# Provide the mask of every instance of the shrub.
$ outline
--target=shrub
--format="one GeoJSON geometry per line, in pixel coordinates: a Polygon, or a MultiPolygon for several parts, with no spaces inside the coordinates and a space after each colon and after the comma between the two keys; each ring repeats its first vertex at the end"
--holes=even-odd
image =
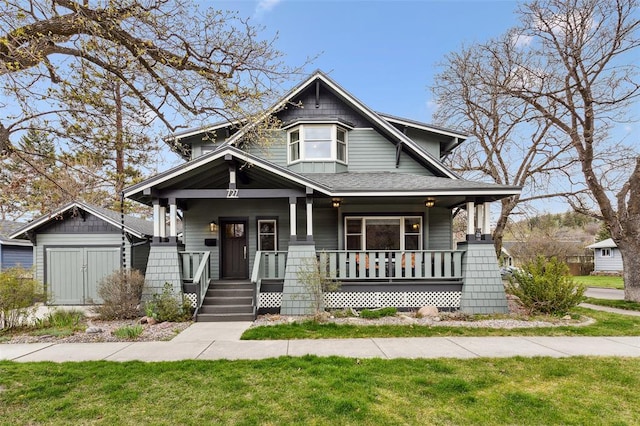
{"type": "Polygon", "coordinates": [[[585,289],[583,285],[576,283],[570,276],[568,266],[554,257],[547,261],[544,256],[539,256],[534,260],[525,264],[522,269],[514,272],[507,285],[508,292],[519,298],[521,304],[532,314],[565,314],[572,308],[576,306],[582,301],[585,289]]]}
{"type": "Polygon", "coordinates": [[[397,312],[397,308],[393,307],[387,307],[383,308],[370,310],[368,309],[363,309],[360,313],[361,318],[371,319],[375,319],[390,316],[395,316],[397,312]]]}
{"type": "Polygon", "coordinates": [[[55,309],[48,313],[39,323],[39,327],[44,328],[44,327],[67,328],[74,328],[80,325],[85,316],[83,312],[77,309],[63,310],[65,309],[55,309]]]}
{"type": "Polygon", "coordinates": [[[155,319],[160,322],[166,321],[173,322],[186,321],[191,319],[192,311],[190,302],[181,295],[174,294],[172,285],[166,282],[161,294],[154,294],[152,300],[145,304],[145,311],[146,315],[155,319]]]}
{"type": "Polygon", "coordinates": [[[330,272],[328,262],[328,258],[324,253],[317,259],[304,259],[302,266],[297,274],[298,281],[303,284],[308,293],[306,300],[310,301],[315,321],[322,321],[326,319],[324,300],[324,293],[338,291],[341,285],[330,272]]]}
{"type": "Polygon", "coordinates": [[[32,278],[31,272],[23,268],[16,267],[0,272],[0,328],[11,329],[25,324],[28,319],[35,311],[35,303],[46,299],[42,290],[42,285],[32,278]]]}
{"type": "Polygon", "coordinates": [[[123,271],[116,271],[102,279],[98,285],[97,292],[99,296],[103,299],[103,304],[92,308],[101,318],[106,320],[125,319],[132,319],[138,317],[140,313],[140,302],[144,285],[144,277],[138,270],[128,269],[123,271]]]}
{"type": "Polygon", "coordinates": [[[112,334],[118,338],[129,339],[135,339],[141,335],[144,330],[142,326],[139,323],[138,325],[128,326],[124,326],[113,331],[112,334]]]}

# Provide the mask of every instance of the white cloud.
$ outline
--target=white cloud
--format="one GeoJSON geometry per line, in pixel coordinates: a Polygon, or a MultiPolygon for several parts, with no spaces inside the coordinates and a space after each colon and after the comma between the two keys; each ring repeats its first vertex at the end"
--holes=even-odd
{"type": "Polygon", "coordinates": [[[258,17],[262,16],[266,13],[270,11],[279,4],[283,0],[260,0],[257,5],[255,11],[255,15],[258,17]]]}
{"type": "Polygon", "coordinates": [[[530,45],[534,37],[521,34],[514,34],[510,37],[512,42],[515,47],[524,47],[530,45]]]}

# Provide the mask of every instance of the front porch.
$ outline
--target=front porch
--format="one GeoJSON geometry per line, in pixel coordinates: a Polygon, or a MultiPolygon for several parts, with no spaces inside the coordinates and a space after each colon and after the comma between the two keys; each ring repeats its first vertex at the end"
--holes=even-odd
{"type": "MultiPolygon", "coordinates": [[[[357,308],[372,308],[392,306],[402,309],[418,308],[427,305],[433,305],[446,310],[455,310],[460,308],[463,283],[463,257],[466,252],[459,250],[368,251],[323,251],[315,251],[315,259],[308,263],[311,268],[318,265],[323,276],[339,283],[341,287],[336,291],[323,293],[324,305],[328,309],[357,308]]],[[[293,268],[287,262],[289,253],[285,251],[257,251],[250,281],[253,287],[253,293],[249,295],[254,317],[261,312],[280,312],[283,299],[283,290],[287,268],[293,268]]],[[[212,281],[207,274],[210,252],[179,252],[183,291],[196,310],[196,316],[207,310],[207,294],[211,285],[219,285],[225,281],[212,281]]]]}

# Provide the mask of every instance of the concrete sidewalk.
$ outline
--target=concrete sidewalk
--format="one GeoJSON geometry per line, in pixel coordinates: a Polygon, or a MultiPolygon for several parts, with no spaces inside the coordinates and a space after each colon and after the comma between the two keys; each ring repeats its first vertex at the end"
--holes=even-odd
{"type": "Polygon", "coordinates": [[[533,356],[565,357],[582,355],[640,357],[640,337],[439,337],[417,338],[380,338],[301,340],[241,341],[239,336],[251,325],[250,321],[224,323],[195,323],[169,342],[144,342],[33,344],[0,344],[0,360],[11,360],[19,362],[51,361],[55,362],[108,360],[113,361],[171,361],[191,359],[205,360],[228,359],[261,359],[284,356],[302,356],[308,354],[320,356],[340,356],[358,358],[459,358],[533,356]]]}

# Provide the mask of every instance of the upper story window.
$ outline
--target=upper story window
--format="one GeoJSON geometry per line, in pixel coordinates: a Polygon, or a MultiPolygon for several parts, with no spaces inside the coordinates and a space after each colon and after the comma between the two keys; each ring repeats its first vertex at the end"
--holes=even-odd
{"type": "Polygon", "coordinates": [[[335,124],[304,124],[296,127],[288,132],[288,159],[290,164],[299,161],[335,161],[347,163],[347,131],[335,124]]]}
{"type": "Polygon", "coordinates": [[[612,257],[611,249],[609,248],[602,248],[601,251],[601,257],[612,257]]]}

